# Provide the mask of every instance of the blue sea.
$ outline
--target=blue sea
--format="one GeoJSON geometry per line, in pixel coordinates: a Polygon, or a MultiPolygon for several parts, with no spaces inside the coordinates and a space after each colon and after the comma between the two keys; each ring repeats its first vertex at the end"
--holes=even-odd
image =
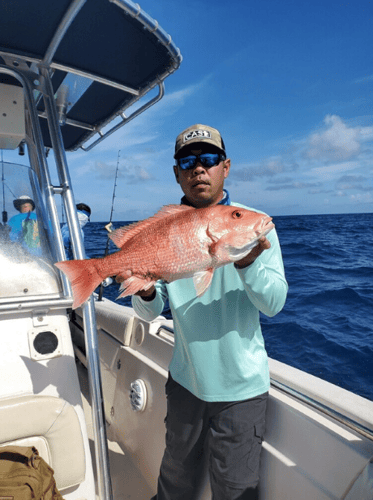
{"type": "MultiPolygon", "coordinates": [[[[262,317],[262,328],[269,356],[347,389],[373,401],[373,213],[359,214],[281,216],[273,218],[280,239],[289,291],[287,301],[283,310],[273,318],[262,317]]],[[[85,246],[88,257],[104,256],[107,241],[107,233],[103,223],[94,222],[85,226],[85,246]]],[[[118,296],[119,285],[115,283],[104,289],[104,296],[113,300],[118,296]]],[[[115,228],[127,225],[129,221],[113,222],[115,228]]],[[[117,301],[125,305],[130,305],[130,297],[117,301]]],[[[110,242],[109,253],[116,251],[114,245],[110,242]]],[[[163,314],[170,317],[167,309],[163,314]]]]}

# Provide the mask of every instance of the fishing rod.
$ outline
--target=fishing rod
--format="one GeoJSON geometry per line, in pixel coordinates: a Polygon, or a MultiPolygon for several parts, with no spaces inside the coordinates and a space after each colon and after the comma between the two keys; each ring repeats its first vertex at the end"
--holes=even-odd
{"type": "MultiPolygon", "coordinates": [[[[119,166],[120,150],[118,151],[117,162],[113,191],[112,201],[111,208],[109,223],[105,226],[105,228],[108,232],[108,233],[112,232],[112,219],[114,208],[114,203],[117,184],[117,180],[119,168],[119,166]]],[[[104,285],[102,281],[100,287],[98,301],[102,301],[104,285]]],[[[109,250],[110,240],[108,236],[105,251],[105,258],[108,254],[109,250]]]]}

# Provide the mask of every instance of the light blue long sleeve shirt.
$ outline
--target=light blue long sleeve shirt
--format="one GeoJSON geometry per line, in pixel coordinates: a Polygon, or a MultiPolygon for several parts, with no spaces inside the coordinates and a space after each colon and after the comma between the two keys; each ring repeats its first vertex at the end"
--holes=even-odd
{"type": "MultiPolygon", "coordinates": [[[[243,269],[236,269],[232,263],[215,270],[211,285],[201,297],[196,296],[192,278],[178,280],[168,284],[157,282],[155,298],[151,301],[144,301],[138,296],[132,296],[132,304],[137,314],[144,319],[150,321],[160,315],[168,298],[174,322],[174,333],[175,341],[172,359],[169,367],[172,378],[200,399],[208,402],[227,401],[239,401],[257,396],[269,390],[269,375],[268,360],[259,319],[259,311],[270,317],[275,315],[283,308],[286,298],[288,287],[285,277],[281,251],[275,228],[267,236],[272,248],[264,251],[250,266],[243,269]]],[[[230,203],[235,206],[252,209],[236,203],[230,203]]]]}

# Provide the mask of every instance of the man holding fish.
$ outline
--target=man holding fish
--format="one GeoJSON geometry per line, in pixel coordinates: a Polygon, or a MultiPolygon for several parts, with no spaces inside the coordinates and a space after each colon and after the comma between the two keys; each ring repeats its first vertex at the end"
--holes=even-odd
{"type": "MultiPolygon", "coordinates": [[[[133,307],[143,319],[152,320],[162,312],[166,299],[168,299],[174,322],[175,343],[166,390],[167,397],[166,448],[161,466],[156,500],[193,500],[195,496],[203,453],[207,452],[213,500],[249,500],[258,498],[259,466],[262,439],[265,428],[265,414],[270,382],[267,356],[259,320],[259,312],[271,317],[278,313],[284,305],[288,290],[278,238],[270,218],[262,213],[232,202],[223,185],[232,164],[226,156],[224,143],[218,130],[208,126],[197,124],[183,131],[176,139],[174,175],[184,194],[179,209],[170,207],[174,214],[185,209],[184,218],[195,213],[209,221],[204,225],[200,222],[188,225],[181,220],[170,239],[177,240],[176,231],[180,234],[187,232],[187,240],[179,240],[179,254],[174,253],[172,260],[177,262],[180,254],[189,252],[191,261],[201,245],[206,245],[209,260],[198,269],[186,268],[184,276],[163,273],[162,280],[154,282],[154,276],[147,274],[148,283],[137,290],[133,289],[133,307]],[[192,244],[195,232],[199,233],[199,245],[192,244]],[[237,223],[242,224],[236,232],[230,229],[237,223]]],[[[118,281],[128,280],[124,288],[136,285],[134,270],[120,273],[118,281]]]]}
{"type": "Polygon", "coordinates": [[[167,205],[148,219],[113,231],[109,236],[121,250],[103,258],[65,261],[54,264],[70,279],[74,299],[72,307],[77,308],[85,302],[102,281],[111,276],[121,283],[121,296],[133,295],[133,307],[140,316],[150,321],[161,313],[168,298],[174,322],[175,343],[166,386],[167,401],[166,448],[161,466],[156,500],[192,500],[196,497],[197,481],[204,450],[208,452],[210,481],[214,500],[250,500],[258,498],[259,464],[269,386],[269,368],[259,320],[259,312],[271,317],[282,309],[286,300],[287,286],[280,247],[272,219],[263,213],[232,202],[223,185],[232,165],[226,155],[224,143],[218,130],[204,125],[193,125],[180,134],[176,141],[174,174],[184,194],[181,205],[167,205]]]}

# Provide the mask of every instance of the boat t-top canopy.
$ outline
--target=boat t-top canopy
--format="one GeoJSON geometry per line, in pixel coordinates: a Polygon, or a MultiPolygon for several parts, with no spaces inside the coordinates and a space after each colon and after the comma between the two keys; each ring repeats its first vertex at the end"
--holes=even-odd
{"type": "MultiPolygon", "coordinates": [[[[128,0],[4,0],[1,7],[0,24],[0,63],[18,67],[26,63],[32,72],[45,67],[50,71],[59,117],[65,150],[70,151],[81,148],[88,150],[123,125],[162,98],[164,92],[163,81],[179,67],[182,59],[180,52],[166,32],[136,4],[128,0]],[[158,86],[158,94],[139,107],[128,117],[124,112],[152,89],[158,86]],[[108,124],[114,120],[110,128],[108,124]]],[[[47,124],[44,103],[39,92],[34,91],[45,148],[51,148],[52,144],[47,124]]],[[[11,76],[0,75],[0,82],[14,84],[11,76]]]]}

